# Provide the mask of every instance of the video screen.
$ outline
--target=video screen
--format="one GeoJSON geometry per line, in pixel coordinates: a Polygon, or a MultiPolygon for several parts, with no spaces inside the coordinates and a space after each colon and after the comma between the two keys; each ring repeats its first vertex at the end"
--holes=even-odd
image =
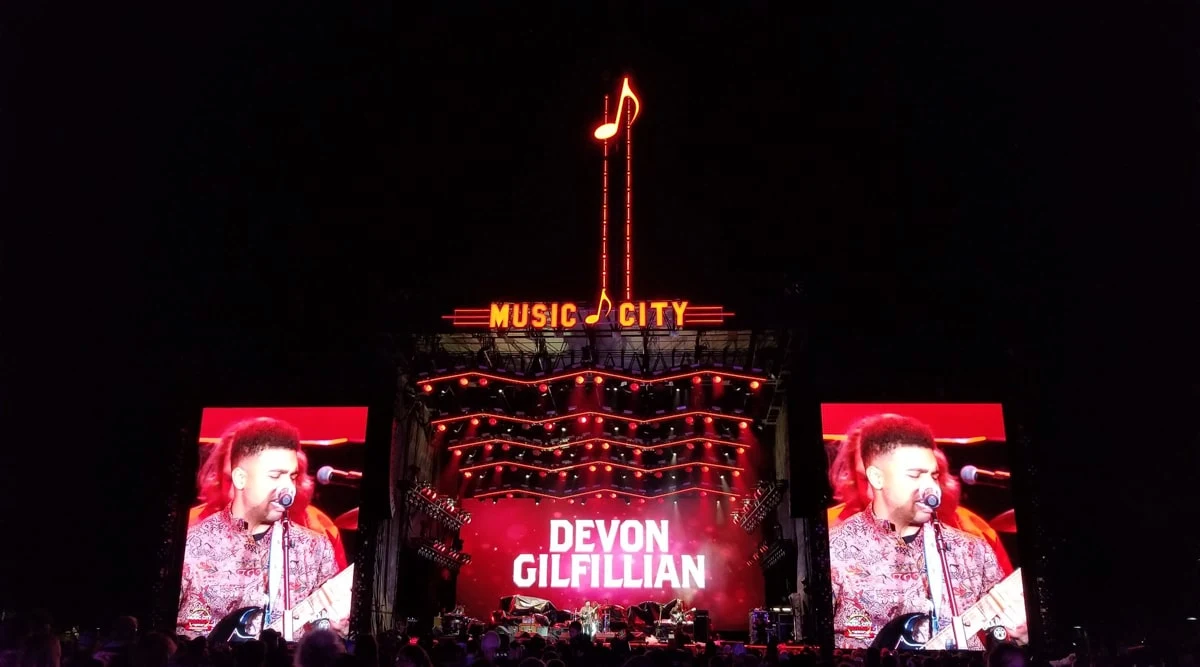
{"type": "Polygon", "coordinates": [[[763,604],[764,585],[761,568],[746,561],[758,546],[758,538],[734,524],[731,502],[707,497],[634,499],[631,503],[604,494],[603,498],[567,499],[504,499],[472,506],[473,521],[461,530],[464,549],[474,559],[460,569],[457,598],[469,616],[490,618],[504,606],[501,600],[517,595],[544,601],[539,607],[578,614],[586,606],[596,608],[594,632],[632,630],[674,618],[689,626],[698,610],[708,610],[711,629],[745,628],[748,611],[763,604]]]}
{"type": "Polygon", "coordinates": [[[993,640],[1027,642],[1026,611],[1017,548],[1009,453],[1001,404],[826,404],[822,406],[822,426],[834,503],[828,510],[835,644],[838,648],[884,647],[893,649],[984,650],[993,640]]]}
{"type": "Polygon", "coordinates": [[[331,629],[344,635],[348,632],[358,528],[358,512],[367,427],[367,407],[292,407],[284,408],[205,408],[198,437],[197,495],[189,511],[176,631],[183,636],[214,636],[225,642],[253,639],[269,628],[291,642],[316,629],[331,629]]]}

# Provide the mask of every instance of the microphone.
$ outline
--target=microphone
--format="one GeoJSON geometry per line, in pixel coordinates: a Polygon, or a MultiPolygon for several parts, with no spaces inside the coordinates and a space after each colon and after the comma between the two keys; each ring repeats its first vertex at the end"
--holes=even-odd
{"type": "Polygon", "coordinates": [[[923,503],[932,509],[936,509],[940,506],[941,498],[940,490],[933,488],[927,488],[920,491],[921,501],[923,503]]]}
{"type": "Polygon", "coordinates": [[[960,477],[964,483],[970,485],[991,483],[997,485],[1006,485],[1011,478],[1011,473],[1006,471],[981,469],[972,465],[962,466],[960,473],[960,477]]]}
{"type": "Polygon", "coordinates": [[[282,491],[279,495],[276,502],[287,510],[294,502],[294,497],[291,491],[282,491]]]}
{"type": "Polygon", "coordinates": [[[347,471],[336,469],[331,466],[324,466],[317,471],[316,480],[323,485],[333,484],[335,479],[344,482],[358,482],[362,477],[362,472],[356,471],[347,471]]]}

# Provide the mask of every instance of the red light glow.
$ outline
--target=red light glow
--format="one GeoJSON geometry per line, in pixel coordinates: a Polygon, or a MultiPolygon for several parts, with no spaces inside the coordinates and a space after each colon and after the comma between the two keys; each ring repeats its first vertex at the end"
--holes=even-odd
{"type": "Polygon", "coordinates": [[[590,465],[587,469],[591,472],[595,472],[597,469],[598,468],[594,465],[590,465]]]}
{"type": "Polygon", "coordinates": [[[722,377],[718,375],[714,375],[712,378],[712,381],[714,385],[718,385],[722,383],[722,377]]]}
{"type": "Polygon", "coordinates": [[[546,383],[542,383],[537,386],[540,393],[547,393],[549,388],[547,384],[546,383]]]}
{"type": "Polygon", "coordinates": [[[432,393],[434,389],[433,385],[428,383],[427,383],[422,386],[424,393],[432,393]]]}
{"type": "Polygon", "coordinates": [[[578,418],[578,422],[581,424],[587,424],[589,420],[588,416],[584,415],[578,418]]]}
{"type": "Polygon", "coordinates": [[[481,377],[478,381],[478,385],[481,387],[485,387],[487,386],[489,382],[488,378],[484,377],[481,377]]]}
{"type": "Polygon", "coordinates": [[[473,426],[478,426],[480,422],[478,418],[471,418],[469,423],[473,426]]]}
{"type": "Polygon", "coordinates": [[[744,421],[740,421],[739,424],[739,429],[743,430],[748,429],[749,425],[748,422],[744,421]]]}
{"type": "Polygon", "coordinates": [[[604,420],[603,416],[596,416],[595,419],[595,423],[599,424],[603,424],[605,420],[604,420]]]}
{"type": "Polygon", "coordinates": [[[694,423],[694,418],[691,416],[689,416],[685,418],[685,423],[688,425],[693,425],[694,423]]]}
{"type": "Polygon", "coordinates": [[[703,380],[702,380],[701,376],[697,375],[695,375],[692,379],[692,384],[697,385],[701,384],[703,380]]]}
{"type": "Polygon", "coordinates": [[[704,423],[707,424],[712,424],[714,419],[710,416],[705,416],[704,419],[704,423]]]}
{"type": "Polygon", "coordinates": [[[440,432],[445,432],[447,429],[447,425],[445,424],[438,424],[436,429],[440,432]]]}
{"type": "Polygon", "coordinates": [[[580,375],[576,376],[575,381],[577,385],[582,385],[584,384],[586,380],[585,380],[584,376],[580,375]]]}
{"type": "Polygon", "coordinates": [[[755,390],[759,389],[761,385],[759,381],[757,380],[752,380],[749,384],[749,386],[751,390],[755,390]]]}
{"type": "Polygon", "coordinates": [[[472,472],[470,471],[464,471],[463,474],[465,478],[471,478],[472,476],[472,472]]]}
{"type": "Polygon", "coordinates": [[[595,384],[599,385],[604,383],[604,377],[601,375],[597,375],[594,379],[595,384]]]}
{"type": "Polygon", "coordinates": [[[545,431],[549,432],[553,430],[555,426],[553,422],[546,422],[543,427],[545,431]]]}
{"type": "MultiPolygon", "coordinates": [[[[430,385],[458,380],[461,385],[463,380],[471,376],[504,382],[514,385],[534,387],[548,387],[547,383],[574,378],[579,375],[578,371],[565,371],[535,379],[524,379],[483,372],[476,372],[472,374],[455,373],[429,378],[425,382],[430,385]]],[[[599,369],[590,371],[589,374],[600,375],[609,380],[631,383],[645,383],[645,378],[613,371],[599,369]]],[[[702,382],[703,371],[690,371],[653,377],[655,382],[671,382],[691,378],[694,385],[702,382]]],[[[721,378],[764,382],[767,377],[731,372],[723,372],[721,378]]],[[[692,305],[688,305],[688,312],[698,308],[710,308],[692,305]]],[[[688,322],[695,322],[690,317],[688,322]]]]}
{"type": "Polygon", "coordinates": [[[454,455],[457,457],[461,457],[462,455],[462,450],[454,450],[454,455]]]}
{"type": "Polygon", "coordinates": [[[460,386],[464,386],[462,387],[468,386],[470,380],[466,377],[460,377],[459,382],[460,386]]]}
{"type": "Polygon", "coordinates": [[[628,385],[630,390],[630,391],[635,392],[639,391],[640,387],[639,383],[633,382],[628,385]]]}
{"type": "Polygon", "coordinates": [[[488,424],[491,426],[495,426],[498,424],[498,420],[493,417],[488,419],[488,424]]]}
{"type": "Polygon", "coordinates": [[[605,471],[608,472],[612,472],[613,467],[610,465],[606,465],[605,467],[605,471]]]}

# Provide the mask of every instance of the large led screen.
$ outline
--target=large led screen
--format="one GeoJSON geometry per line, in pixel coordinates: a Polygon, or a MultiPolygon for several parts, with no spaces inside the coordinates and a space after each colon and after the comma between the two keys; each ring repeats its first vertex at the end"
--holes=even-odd
{"type": "Polygon", "coordinates": [[[731,501],[710,496],[682,498],[625,499],[604,497],[561,500],[502,499],[495,505],[490,500],[472,508],[473,521],[462,529],[463,548],[474,559],[460,571],[457,590],[468,615],[485,618],[501,607],[501,598],[518,595],[548,600],[556,610],[579,611],[588,601],[604,610],[610,620],[631,620],[636,627],[640,616],[627,610],[707,610],[713,629],[745,628],[748,611],[763,604],[763,577],[759,567],[746,561],[758,546],[757,538],[733,523],[731,501]]]}
{"type": "Polygon", "coordinates": [[[254,638],[267,628],[278,631],[287,639],[297,639],[313,629],[329,628],[344,634],[348,629],[358,524],[359,488],[364,458],[367,409],[360,407],[302,407],[293,408],[205,408],[201,420],[195,500],[189,511],[176,631],[185,636],[219,635],[221,639],[254,638]]]}
{"type": "Polygon", "coordinates": [[[1026,611],[1017,551],[1009,453],[1001,404],[823,404],[822,424],[835,505],[828,509],[835,645],[841,648],[884,646],[891,648],[983,650],[992,640],[1026,641],[1026,611]]]}

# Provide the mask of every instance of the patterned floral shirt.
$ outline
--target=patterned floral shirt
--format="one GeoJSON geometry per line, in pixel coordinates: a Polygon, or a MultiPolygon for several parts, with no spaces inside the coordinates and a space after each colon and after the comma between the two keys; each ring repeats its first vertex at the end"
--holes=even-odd
{"type": "MultiPolygon", "coordinates": [[[[249,536],[243,520],[233,518],[228,507],[192,526],[187,533],[177,628],[180,635],[195,636],[207,634],[222,618],[242,607],[266,607],[268,602],[270,553],[273,532],[282,529],[278,522],[260,536],[249,536]]],[[[328,537],[294,524],[290,528],[291,541],[289,571],[292,606],[297,605],[338,572],[333,547],[328,537]]],[[[282,590],[270,606],[277,610],[283,609],[282,590]]]]}
{"type": "MultiPolygon", "coordinates": [[[[885,625],[896,617],[910,613],[931,613],[933,606],[925,569],[925,558],[921,532],[909,544],[902,539],[889,522],[877,520],[869,509],[853,516],[831,530],[829,535],[834,605],[835,646],[839,648],[867,648],[885,625]]],[[[983,539],[946,526],[942,529],[947,550],[946,557],[960,612],[966,610],[1004,578],[994,552],[983,539]]],[[[966,648],[977,650],[984,649],[982,641],[973,635],[966,648]]],[[[944,595],[939,607],[948,622],[949,602],[944,595]]],[[[922,530],[933,530],[928,523],[922,530]]]]}

